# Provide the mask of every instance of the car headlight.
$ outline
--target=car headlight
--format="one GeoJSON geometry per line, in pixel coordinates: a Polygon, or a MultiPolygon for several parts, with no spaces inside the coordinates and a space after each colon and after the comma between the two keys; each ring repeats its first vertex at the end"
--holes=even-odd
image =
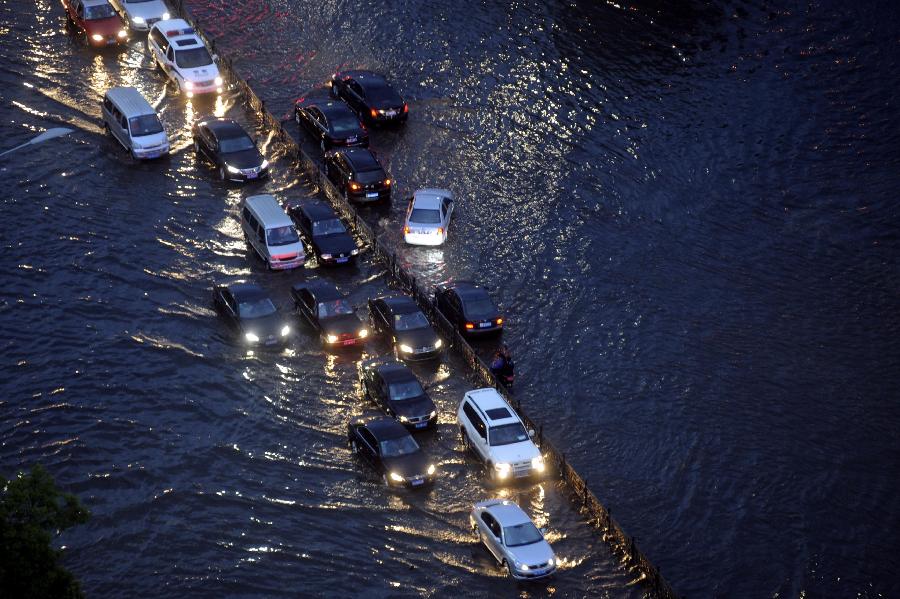
{"type": "Polygon", "coordinates": [[[230,165],[226,165],[227,170],[231,173],[236,174],[240,172],[240,169],[230,165]]]}
{"type": "Polygon", "coordinates": [[[532,459],[531,463],[533,469],[539,472],[544,472],[545,466],[543,456],[537,456],[532,459]]]}
{"type": "Polygon", "coordinates": [[[548,566],[554,566],[555,564],[555,560],[552,556],[547,562],[548,566]]]}
{"type": "Polygon", "coordinates": [[[103,40],[103,36],[99,34],[94,34],[91,36],[94,41],[98,41],[98,42],[103,40]]]}
{"type": "Polygon", "coordinates": [[[406,353],[411,353],[413,352],[413,348],[408,345],[402,343],[399,347],[400,351],[406,353]]]}
{"type": "Polygon", "coordinates": [[[329,344],[330,343],[334,343],[338,341],[338,336],[333,334],[329,334],[325,337],[329,344]]]}
{"type": "Polygon", "coordinates": [[[427,470],[427,474],[429,475],[433,475],[435,473],[436,469],[435,465],[434,464],[430,464],[427,470]]]}
{"type": "Polygon", "coordinates": [[[359,337],[363,338],[367,337],[368,334],[368,330],[364,328],[359,331],[359,337]]]}
{"type": "MultiPolygon", "coordinates": [[[[139,16],[134,16],[136,17],[132,17],[132,22],[135,24],[139,24],[137,25],[143,24],[146,22],[144,18],[139,16]]],[[[166,19],[169,17],[163,17],[166,19]]]]}
{"type": "Polygon", "coordinates": [[[266,169],[269,165],[269,163],[265,158],[260,166],[260,169],[266,169]]]}
{"type": "Polygon", "coordinates": [[[287,325],[285,325],[281,330],[281,336],[287,336],[290,332],[290,327],[287,325]]]}
{"type": "Polygon", "coordinates": [[[259,337],[254,333],[248,331],[245,335],[246,340],[250,342],[254,342],[254,343],[259,341],[259,337]]]}
{"type": "Polygon", "coordinates": [[[400,422],[409,422],[409,418],[401,415],[399,418],[400,422]]]}
{"type": "Polygon", "coordinates": [[[221,76],[217,76],[216,78],[215,76],[214,82],[217,87],[223,85],[223,80],[221,76]]]}
{"type": "Polygon", "coordinates": [[[527,571],[530,569],[528,565],[526,564],[522,564],[518,567],[523,571],[527,571]]]}
{"type": "Polygon", "coordinates": [[[440,339],[438,339],[435,343],[434,347],[437,349],[438,348],[442,347],[442,340],[440,339]]]}
{"type": "Polygon", "coordinates": [[[184,81],[185,89],[190,90],[192,90],[194,87],[194,83],[190,81],[184,81]]]}
{"type": "Polygon", "coordinates": [[[171,16],[169,12],[164,12],[162,16],[162,20],[167,20],[171,18],[171,16]]]}
{"type": "Polygon", "coordinates": [[[493,466],[499,479],[506,478],[509,474],[512,466],[508,463],[498,463],[493,466]]]}
{"type": "Polygon", "coordinates": [[[391,472],[389,476],[391,480],[398,482],[403,482],[404,478],[399,474],[395,472],[391,472]]]}
{"type": "Polygon", "coordinates": [[[354,249],[350,252],[352,256],[358,255],[359,251],[358,249],[354,249]]]}
{"type": "Polygon", "coordinates": [[[124,38],[127,36],[127,32],[125,29],[121,29],[117,34],[119,38],[124,38]]]}
{"type": "Polygon", "coordinates": [[[325,260],[329,260],[332,259],[332,254],[321,254],[321,258],[325,260]]]}
{"type": "Polygon", "coordinates": [[[429,418],[434,418],[437,416],[437,412],[438,411],[434,410],[430,413],[429,418]]]}

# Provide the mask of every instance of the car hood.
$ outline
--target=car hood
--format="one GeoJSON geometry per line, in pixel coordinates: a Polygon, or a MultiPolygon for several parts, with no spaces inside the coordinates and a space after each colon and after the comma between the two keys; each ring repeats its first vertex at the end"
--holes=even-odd
{"type": "Polygon", "coordinates": [[[389,407],[399,416],[414,417],[427,416],[436,409],[434,402],[426,395],[422,395],[415,398],[406,399],[397,401],[388,401],[389,407]]]}
{"type": "Polygon", "coordinates": [[[276,313],[268,316],[258,318],[241,320],[241,328],[244,333],[251,332],[255,334],[263,341],[266,337],[273,336],[280,337],[280,330],[285,324],[281,316],[276,313]]]}
{"type": "Polygon", "coordinates": [[[397,344],[407,345],[414,349],[425,347],[433,347],[439,338],[437,334],[430,328],[423,328],[404,331],[398,331],[395,336],[397,344]]]}
{"type": "Polygon", "coordinates": [[[343,314],[330,317],[321,321],[322,330],[327,334],[333,334],[352,333],[354,337],[358,334],[359,330],[363,328],[363,324],[356,315],[347,314],[343,314]]]}
{"type": "Polygon", "coordinates": [[[117,16],[107,18],[90,20],[85,21],[85,28],[90,35],[97,34],[107,36],[117,36],[118,32],[124,28],[121,19],[117,16]]]}
{"type": "Polygon", "coordinates": [[[214,79],[220,75],[218,68],[214,63],[200,67],[188,69],[182,69],[180,72],[184,79],[195,83],[214,79]]]}
{"type": "Polygon", "coordinates": [[[494,462],[499,463],[503,462],[512,463],[529,460],[540,455],[540,452],[531,440],[511,444],[498,446],[491,446],[490,450],[492,454],[494,462]]]}
{"type": "Polygon", "coordinates": [[[554,557],[554,552],[546,540],[542,540],[528,545],[513,547],[505,547],[512,557],[521,564],[526,564],[530,566],[544,564],[554,557]]]}
{"type": "Polygon", "coordinates": [[[240,169],[246,169],[260,167],[263,161],[261,154],[256,148],[235,152],[220,155],[226,164],[240,169]]]}
{"type": "Polygon", "coordinates": [[[134,3],[123,2],[122,4],[127,14],[131,17],[140,17],[146,20],[151,19],[161,19],[164,13],[169,12],[165,4],[160,0],[146,2],[134,3]]]}
{"type": "Polygon", "coordinates": [[[383,463],[388,472],[396,472],[405,478],[416,476],[426,476],[429,463],[428,457],[421,450],[414,453],[396,457],[384,458],[383,463]]]}
{"type": "Polygon", "coordinates": [[[314,237],[314,242],[321,253],[336,255],[343,253],[349,255],[352,250],[356,248],[356,244],[350,236],[345,233],[314,237]]]}

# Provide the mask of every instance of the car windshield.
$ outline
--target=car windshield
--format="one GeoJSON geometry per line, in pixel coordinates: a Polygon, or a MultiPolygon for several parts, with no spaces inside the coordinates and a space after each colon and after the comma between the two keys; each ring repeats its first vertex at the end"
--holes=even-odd
{"type": "Polygon", "coordinates": [[[263,317],[276,313],[276,309],[269,297],[255,300],[243,302],[239,303],[239,314],[241,318],[248,319],[263,317]]]}
{"type": "Polygon", "coordinates": [[[417,380],[409,380],[411,381],[406,381],[389,384],[389,394],[391,399],[397,401],[418,397],[424,394],[424,391],[417,380]]]}
{"type": "Polygon", "coordinates": [[[468,319],[488,319],[497,316],[497,310],[489,298],[481,298],[479,299],[467,299],[464,303],[464,311],[468,319]]]}
{"type": "Polygon", "coordinates": [[[382,457],[395,457],[410,454],[419,450],[419,447],[413,438],[409,435],[397,438],[379,442],[382,457]]]}
{"type": "Polygon", "coordinates": [[[140,136],[156,134],[163,131],[162,124],[154,113],[153,115],[142,115],[129,119],[129,125],[132,136],[140,136]]]}
{"type": "Polygon", "coordinates": [[[423,313],[419,312],[415,312],[413,313],[394,315],[394,328],[398,331],[404,331],[429,327],[429,322],[423,313]]]}
{"type": "Polygon", "coordinates": [[[528,435],[523,425],[519,422],[509,424],[490,428],[489,437],[491,446],[498,446],[521,442],[529,439],[528,435]]]}
{"type": "Polygon", "coordinates": [[[401,103],[400,96],[392,89],[388,85],[368,83],[365,88],[366,96],[369,102],[380,107],[398,107],[401,103]]]}
{"type": "Polygon", "coordinates": [[[543,536],[533,523],[528,522],[513,526],[504,527],[503,531],[506,546],[511,547],[522,546],[532,544],[541,541],[543,536]]]}
{"type": "Polygon", "coordinates": [[[86,6],[84,16],[85,20],[94,20],[115,17],[116,14],[112,6],[108,4],[98,4],[100,5],[86,6]]]}
{"type": "Polygon", "coordinates": [[[233,153],[252,149],[256,147],[248,135],[241,136],[223,139],[219,140],[219,149],[221,153],[233,153]]]}
{"type": "Polygon", "coordinates": [[[283,226],[266,230],[267,243],[271,246],[276,246],[292,244],[298,242],[299,238],[297,233],[293,226],[283,226]]]}
{"type": "Polygon", "coordinates": [[[319,318],[323,318],[338,315],[353,314],[354,312],[352,306],[344,298],[332,301],[319,303],[317,309],[319,318]]]}
{"type": "Polygon", "coordinates": [[[205,47],[199,47],[195,48],[175,51],[175,61],[178,67],[183,68],[196,68],[209,65],[213,62],[209,53],[205,47]]]}
{"type": "Polygon", "coordinates": [[[337,218],[332,218],[330,219],[317,221],[313,222],[312,233],[315,236],[321,236],[340,233],[344,233],[345,229],[343,223],[337,218]]]}
{"type": "Polygon", "coordinates": [[[366,184],[381,182],[386,178],[383,169],[378,169],[376,170],[364,171],[357,174],[356,179],[359,183],[366,184]]]}
{"type": "Polygon", "coordinates": [[[359,130],[359,122],[355,117],[349,116],[344,117],[337,117],[330,120],[331,128],[334,133],[351,133],[359,130]]]}
{"type": "Polygon", "coordinates": [[[436,224],[441,222],[440,211],[436,209],[432,209],[414,208],[410,214],[409,221],[414,223],[429,224],[436,224]]]}

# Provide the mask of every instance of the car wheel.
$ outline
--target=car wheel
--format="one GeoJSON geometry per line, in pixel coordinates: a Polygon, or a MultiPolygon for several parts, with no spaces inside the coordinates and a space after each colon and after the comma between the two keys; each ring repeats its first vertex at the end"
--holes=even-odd
{"type": "Polygon", "coordinates": [[[501,567],[506,569],[508,574],[511,578],[514,578],[513,573],[512,567],[510,565],[506,560],[503,560],[501,566],[501,567]]]}
{"type": "Polygon", "coordinates": [[[221,181],[225,181],[226,179],[226,171],[224,166],[220,166],[219,169],[219,176],[221,181]]]}

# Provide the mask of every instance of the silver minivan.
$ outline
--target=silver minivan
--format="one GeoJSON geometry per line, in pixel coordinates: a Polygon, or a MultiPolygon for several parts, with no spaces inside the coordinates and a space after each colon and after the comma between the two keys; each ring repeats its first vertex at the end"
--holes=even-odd
{"type": "Polygon", "coordinates": [[[294,224],[273,196],[265,194],[246,197],[241,204],[241,222],[245,240],[267,265],[268,269],[279,270],[295,268],[304,265],[306,257],[305,252],[294,224]]]}
{"type": "Polygon", "coordinates": [[[153,159],[169,153],[170,147],[166,132],[156,112],[138,90],[132,87],[116,87],[107,90],[102,103],[102,114],[105,130],[113,136],[136,159],[153,159]]]}

